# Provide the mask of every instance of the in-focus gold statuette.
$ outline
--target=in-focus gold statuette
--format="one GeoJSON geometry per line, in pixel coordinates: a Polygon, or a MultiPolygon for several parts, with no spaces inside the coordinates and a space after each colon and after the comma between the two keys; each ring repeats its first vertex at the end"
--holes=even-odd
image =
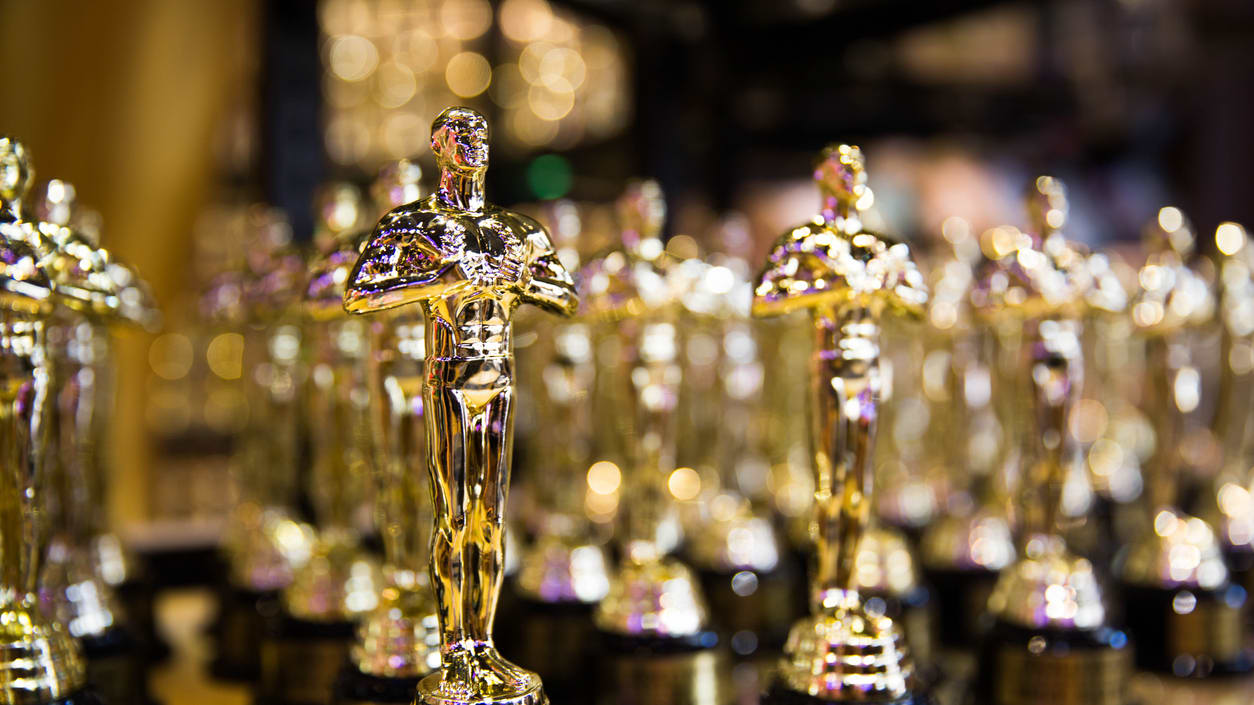
{"type": "Polygon", "coordinates": [[[811,563],[811,615],[792,627],[780,665],[774,696],[781,701],[799,694],[819,701],[911,703],[915,697],[913,664],[899,626],[882,614],[870,611],[858,590],[855,571],[857,551],[871,516],[872,453],[880,393],[879,347],[880,319],[885,314],[920,315],[927,299],[926,288],[905,244],[892,244],[864,230],[860,212],[872,203],[860,149],[840,144],[824,150],[814,172],[823,199],[821,214],[784,234],[774,246],[755,290],[754,315],[774,315],[800,309],[810,309],[814,342],[811,360],[811,433],[815,479],[812,533],[816,545],[811,563]]]}
{"type": "Polygon", "coordinates": [[[524,705],[547,702],[539,677],[504,660],[493,641],[493,621],[504,574],[504,519],[512,448],[513,352],[510,316],[517,306],[526,302],[565,316],[576,312],[577,299],[572,278],[561,264],[543,227],[530,218],[487,204],[483,182],[489,157],[487,122],[478,112],[457,106],[443,111],[433,123],[430,144],[441,173],[436,193],[390,212],[381,219],[350,277],[343,303],[350,312],[376,311],[417,303],[425,315],[427,384],[423,396],[435,513],[431,570],[441,633],[441,669],[420,682],[418,700],[428,704],[504,703],[524,705]]]}

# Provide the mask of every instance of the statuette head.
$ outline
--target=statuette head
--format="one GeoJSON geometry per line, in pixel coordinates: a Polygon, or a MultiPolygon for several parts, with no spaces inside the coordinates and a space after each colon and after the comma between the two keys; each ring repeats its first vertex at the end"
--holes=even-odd
{"type": "Polygon", "coordinates": [[[629,183],[626,189],[616,202],[615,207],[622,235],[623,243],[630,248],[635,248],[644,240],[659,239],[666,216],[666,205],[660,185],[655,180],[637,180],[629,183]]]}
{"type": "Polygon", "coordinates": [[[361,192],[356,186],[346,182],[336,182],[320,188],[316,197],[317,221],[315,225],[315,244],[323,251],[335,247],[336,241],[345,233],[357,230],[362,224],[363,206],[361,192]]]}
{"type": "Polygon", "coordinates": [[[383,165],[371,187],[371,195],[377,207],[383,212],[418,200],[421,196],[421,189],[420,185],[422,174],[421,168],[418,163],[407,159],[402,159],[383,165]]]}
{"type": "Polygon", "coordinates": [[[1030,224],[1035,234],[1042,238],[1059,231],[1065,227],[1069,211],[1066,188],[1062,181],[1052,176],[1042,175],[1030,183],[1025,193],[1025,202],[1030,224]]]}
{"type": "Polygon", "coordinates": [[[813,175],[823,197],[822,216],[828,221],[847,219],[872,205],[873,194],[867,184],[865,160],[859,147],[846,144],[835,144],[825,148],[816,164],[813,175]]]}
{"type": "Polygon", "coordinates": [[[482,171],[488,167],[489,155],[489,138],[487,120],[478,112],[466,107],[450,107],[442,112],[433,122],[430,145],[440,168],[462,171],[482,171]]]}

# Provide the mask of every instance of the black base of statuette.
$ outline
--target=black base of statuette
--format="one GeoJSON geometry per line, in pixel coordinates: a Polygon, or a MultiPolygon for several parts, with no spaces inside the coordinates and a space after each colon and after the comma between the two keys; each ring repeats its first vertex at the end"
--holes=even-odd
{"type": "Polygon", "coordinates": [[[215,654],[210,666],[210,672],[214,677],[224,680],[244,682],[254,682],[260,677],[261,647],[266,631],[266,621],[279,613],[278,593],[274,591],[259,592],[230,586],[224,586],[219,589],[218,615],[210,630],[215,642],[215,654]]]}
{"type": "Polygon", "coordinates": [[[1242,674],[1254,669],[1254,651],[1248,646],[1243,611],[1249,598],[1245,588],[1233,583],[1218,589],[1149,587],[1123,584],[1120,588],[1126,612],[1126,622],[1136,642],[1136,664],[1138,668],[1189,678],[1242,674]]]}
{"type": "Polygon", "coordinates": [[[554,702],[588,701],[592,696],[594,683],[590,675],[597,668],[598,635],[591,619],[596,605],[581,603],[548,603],[515,596],[514,617],[507,622],[497,621],[497,642],[502,654],[512,662],[541,676],[547,696],[554,702]]]}
{"type": "Polygon", "coordinates": [[[355,637],[355,622],[318,622],[300,619],[282,612],[267,623],[265,637],[261,646],[261,673],[257,691],[257,702],[267,705],[330,705],[333,700],[337,676],[343,663],[348,659],[350,645],[355,637]]]}
{"type": "Polygon", "coordinates": [[[709,607],[709,613],[734,656],[738,659],[751,659],[764,652],[778,651],[786,640],[789,626],[804,615],[805,602],[798,602],[795,598],[799,576],[790,564],[782,564],[770,572],[746,570],[731,572],[702,570],[697,573],[709,607]]]}
{"type": "Polygon", "coordinates": [[[422,677],[382,677],[362,673],[351,663],[346,663],[341,669],[334,685],[334,705],[408,705],[415,701],[417,686],[422,677]]]}
{"type": "Polygon", "coordinates": [[[935,705],[935,701],[926,695],[911,693],[902,698],[890,699],[861,699],[853,701],[829,700],[791,690],[776,682],[763,694],[760,701],[760,705],[839,705],[847,701],[851,705],[935,705]]]}
{"type": "Polygon", "coordinates": [[[157,664],[168,658],[171,653],[170,647],[157,631],[155,612],[155,590],[152,582],[141,576],[123,582],[116,587],[116,594],[121,603],[127,618],[127,623],[136,636],[148,664],[157,664]]]}
{"type": "Polygon", "coordinates": [[[897,596],[875,592],[863,593],[864,603],[870,611],[879,611],[892,619],[902,630],[916,669],[916,678],[923,688],[931,688],[938,676],[934,664],[937,651],[937,640],[936,601],[928,587],[919,586],[904,595],[897,596]]]}
{"type": "Polygon", "coordinates": [[[1235,547],[1230,545],[1225,545],[1223,549],[1225,562],[1229,569],[1231,582],[1241,586],[1248,591],[1254,591],[1254,546],[1247,545],[1235,547]]]}
{"type": "Polygon", "coordinates": [[[1127,635],[1122,631],[1107,627],[1090,630],[1049,630],[1029,629],[996,621],[984,637],[977,651],[977,670],[971,702],[977,705],[1052,705],[1059,703],[1078,705],[1128,705],[1127,685],[1132,672],[1133,648],[1127,635]]]}
{"type": "Polygon", "coordinates": [[[45,705],[114,705],[114,703],[103,701],[94,689],[86,688],[63,698],[49,702],[45,705]]]}
{"type": "Polygon", "coordinates": [[[938,638],[941,646],[952,648],[969,648],[977,644],[988,625],[986,616],[988,599],[998,578],[998,572],[979,569],[925,569],[924,575],[935,596],[938,638]]]}
{"type": "Polygon", "coordinates": [[[729,700],[731,685],[731,658],[725,648],[721,647],[716,633],[707,629],[692,636],[671,638],[633,637],[599,632],[600,662],[596,672],[594,701],[598,705],[722,705],[729,700]]]}
{"type": "Polygon", "coordinates": [[[125,627],[115,626],[98,635],[84,637],[80,639],[86,664],[87,681],[96,697],[110,705],[154,705],[147,688],[147,662],[140,642],[125,627]]]}

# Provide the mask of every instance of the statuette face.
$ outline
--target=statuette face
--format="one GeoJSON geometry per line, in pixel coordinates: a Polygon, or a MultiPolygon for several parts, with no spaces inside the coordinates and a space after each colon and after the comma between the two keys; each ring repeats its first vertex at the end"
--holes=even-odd
{"type": "Polygon", "coordinates": [[[435,119],[430,143],[441,171],[439,187],[432,195],[392,210],[379,221],[349,279],[343,302],[349,312],[369,312],[417,303],[426,317],[424,413],[427,423],[427,465],[431,475],[435,508],[431,569],[441,634],[442,669],[421,682],[418,699],[425,703],[537,703],[546,701],[538,676],[504,660],[495,649],[492,633],[496,604],[504,572],[504,515],[512,450],[513,354],[510,317],[517,306],[526,302],[556,313],[570,315],[578,307],[572,279],[559,260],[545,230],[531,218],[485,203],[483,182],[488,160],[487,124],[480,114],[466,108],[450,108],[435,119]]]}

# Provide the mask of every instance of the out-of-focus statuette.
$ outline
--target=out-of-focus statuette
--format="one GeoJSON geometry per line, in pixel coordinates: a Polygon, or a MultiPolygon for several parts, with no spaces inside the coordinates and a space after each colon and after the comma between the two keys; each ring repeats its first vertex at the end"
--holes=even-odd
{"type": "Polygon", "coordinates": [[[64,624],[42,613],[36,591],[46,556],[49,537],[48,504],[49,485],[48,428],[54,403],[51,364],[48,354],[46,317],[62,299],[34,244],[40,236],[37,224],[23,219],[22,201],[34,176],[24,147],[14,139],[0,136],[0,409],[0,451],[5,455],[0,467],[0,643],[0,688],[5,704],[34,705],[75,698],[87,679],[80,648],[64,624]]]}
{"type": "Polygon", "coordinates": [[[753,314],[774,315],[800,309],[810,309],[814,344],[811,360],[811,435],[815,480],[812,533],[816,545],[811,563],[811,615],[792,626],[773,691],[781,701],[798,693],[818,701],[911,703],[916,699],[914,667],[899,626],[882,614],[871,610],[857,587],[856,557],[870,518],[871,505],[872,454],[880,393],[879,336],[882,315],[921,315],[927,300],[926,288],[905,244],[893,244],[864,230],[860,214],[872,201],[861,150],[851,145],[835,145],[824,150],[813,174],[822,194],[822,210],[814,219],[787,232],[775,243],[755,291],[753,314]]]}
{"type": "Polygon", "coordinates": [[[1188,266],[1195,244],[1192,226],[1182,217],[1157,220],[1145,229],[1146,260],[1139,271],[1130,310],[1133,325],[1146,342],[1148,409],[1154,409],[1155,445],[1146,473],[1142,532],[1121,552],[1115,571],[1127,603],[1129,628],[1137,642],[1137,666],[1192,677],[1247,671],[1254,667],[1254,652],[1247,646],[1241,615],[1247,596],[1242,587],[1232,585],[1219,541],[1211,524],[1180,509],[1179,490],[1184,417],[1197,406],[1201,394],[1199,370],[1193,365],[1191,343],[1185,335],[1210,321],[1217,303],[1204,278],[1188,266]]]}
{"type": "Polygon", "coordinates": [[[665,535],[677,531],[679,518],[666,481],[675,467],[677,421],[676,406],[681,373],[674,316],[678,304],[675,261],[664,251],[660,236],[666,210],[660,187],[653,181],[633,182],[615,204],[623,243],[591,259],[581,270],[582,313],[591,321],[616,325],[618,358],[600,362],[616,379],[614,401],[621,405],[621,428],[625,467],[618,533],[623,557],[593,618],[600,631],[632,639],[692,640],[707,628],[707,611],[698,580],[689,568],[666,553],[674,542],[665,535]]]}
{"type": "MultiPolygon", "coordinates": [[[[338,682],[337,703],[412,701],[418,681],[440,667],[439,627],[428,573],[431,518],[427,473],[420,469],[425,465],[427,442],[423,403],[424,375],[424,328],[421,313],[405,307],[367,319],[369,344],[365,360],[370,414],[368,424],[375,517],[383,549],[382,579],[375,608],[361,618],[354,643],[350,646],[350,664],[343,669],[338,682]]],[[[311,282],[309,294],[342,312],[344,292],[353,266],[373,230],[368,229],[340,239],[336,253],[326,260],[327,265],[311,282]]],[[[416,163],[404,159],[384,166],[371,188],[376,216],[419,200],[421,171],[416,163]]]]}
{"type": "Polygon", "coordinates": [[[394,210],[382,217],[349,278],[344,303],[348,311],[364,313],[417,303],[425,314],[426,381],[423,398],[428,434],[427,463],[431,476],[435,510],[431,570],[441,633],[441,669],[421,681],[417,701],[428,704],[501,703],[524,705],[547,702],[539,677],[506,661],[495,648],[492,625],[504,574],[504,520],[512,446],[513,356],[510,315],[519,304],[529,303],[561,315],[573,315],[578,303],[572,278],[561,264],[544,229],[532,219],[486,203],[483,184],[489,156],[487,122],[478,112],[457,106],[443,111],[433,123],[430,144],[440,171],[440,184],[433,195],[394,210]]]}
{"type": "Polygon", "coordinates": [[[1067,702],[1107,705],[1124,702],[1131,658],[1127,635],[1111,628],[1094,565],[1070,551],[1060,533],[1065,484],[1076,460],[1069,424],[1071,410],[1083,384],[1083,358],[1080,340],[1086,293],[1092,285],[1083,253],[1059,232],[1066,215],[1066,191],[1059,180],[1043,175],[1029,186],[1026,204],[1034,226],[1031,233],[1005,228],[1005,248],[981,267],[970,299],[974,310],[986,324],[1015,329],[1021,344],[1018,371],[1032,423],[1024,423],[1010,442],[1020,445],[1021,480],[1015,505],[1020,510],[1018,559],[1002,571],[988,604],[994,623],[981,646],[977,692],[982,701],[995,705],[1019,705],[1067,702]]]}

